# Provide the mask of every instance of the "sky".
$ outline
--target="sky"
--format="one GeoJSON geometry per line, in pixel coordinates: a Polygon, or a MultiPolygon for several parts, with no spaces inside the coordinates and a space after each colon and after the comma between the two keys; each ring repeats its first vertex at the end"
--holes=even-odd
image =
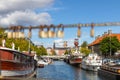
{"type": "MultiPolygon", "coordinates": [[[[91,23],[95,23],[114,22],[120,22],[120,0],[0,0],[0,25],[3,27],[8,27],[11,25],[16,25],[31,26],[29,25],[35,26],[47,24],[48,25],[52,24],[57,25],[61,24],[66,25],[66,24],[91,23]]],[[[46,47],[51,47],[55,41],[58,46],[62,46],[63,45],[63,41],[67,41],[68,42],[68,46],[74,46],[73,42],[76,37],[77,27],[75,28],[65,28],[64,33],[65,33],[63,38],[39,38],[38,35],[38,31],[40,30],[32,30],[32,36],[31,40],[36,44],[38,45],[42,44],[46,47]]],[[[102,26],[104,27],[96,27],[94,28],[95,32],[95,36],[101,35],[105,32],[106,32],[110,29],[114,33],[120,33],[120,26],[106,26],[108,27],[102,26]]],[[[82,33],[80,38],[79,39],[79,44],[81,44],[84,42],[82,41],[87,41],[89,43],[93,42],[95,39],[95,37],[93,38],[90,37],[90,29],[92,28],[88,27],[89,28],[82,27],[81,30],[82,33]]],[[[25,33],[27,37],[27,30],[26,30],[25,33]]]]}

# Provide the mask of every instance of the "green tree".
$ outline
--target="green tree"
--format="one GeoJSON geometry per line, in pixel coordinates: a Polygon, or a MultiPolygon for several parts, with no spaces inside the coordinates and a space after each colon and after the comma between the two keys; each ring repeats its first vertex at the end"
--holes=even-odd
{"type": "Polygon", "coordinates": [[[5,39],[6,39],[7,35],[8,34],[6,34],[4,29],[0,27],[0,46],[2,46],[2,40],[5,39]]]}
{"type": "Polygon", "coordinates": [[[66,50],[64,54],[67,55],[65,54],[69,54],[70,51],[66,50]]]}
{"type": "Polygon", "coordinates": [[[91,50],[87,48],[81,47],[80,52],[84,54],[86,57],[91,51],[91,50]]]}
{"type": "Polygon", "coordinates": [[[101,50],[103,55],[108,56],[109,55],[114,55],[115,52],[119,49],[120,49],[120,43],[117,38],[118,37],[107,37],[103,39],[100,43],[100,50],[101,50]],[[110,53],[111,53],[112,54],[110,54],[110,53]]]}
{"type": "MultiPolygon", "coordinates": [[[[16,38],[12,38],[8,39],[6,33],[4,32],[5,30],[1,28],[0,29],[0,46],[2,46],[2,40],[5,39],[6,41],[6,47],[11,48],[12,48],[12,41],[15,45],[15,49],[17,50],[18,48],[18,46],[21,52],[24,51],[28,51],[29,45],[29,40],[28,40],[24,38],[22,39],[23,38],[18,39],[16,38]]],[[[32,43],[30,43],[30,50],[32,51],[33,50],[34,52],[35,50],[38,56],[43,55],[47,55],[47,53],[46,49],[42,46],[39,48],[32,43]]]]}
{"type": "Polygon", "coordinates": [[[40,51],[39,55],[47,55],[47,50],[43,47],[45,46],[42,46],[38,49],[40,49],[40,51]]]}
{"type": "Polygon", "coordinates": [[[85,40],[81,45],[81,47],[82,47],[86,48],[88,44],[85,40]]]}
{"type": "Polygon", "coordinates": [[[81,45],[80,52],[84,54],[86,56],[92,51],[86,47],[88,47],[88,45],[87,41],[84,41],[81,45]]]}
{"type": "Polygon", "coordinates": [[[42,53],[41,49],[36,47],[35,46],[35,50],[37,54],[37,56],[40,56],[42,53]]]}

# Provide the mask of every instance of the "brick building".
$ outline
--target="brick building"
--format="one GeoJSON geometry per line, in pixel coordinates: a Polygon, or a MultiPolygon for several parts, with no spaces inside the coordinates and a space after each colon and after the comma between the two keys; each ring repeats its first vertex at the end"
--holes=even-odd
{"type": "Polygon", "coordinates": [[[70,47],[67,47],[67,42],[65,41],[62,47],[56,47],[55,43],[53,44],[53,48],[56,54],[57,55],[61,56],[64,55],[65,51],[70,49],[70,47]]]}

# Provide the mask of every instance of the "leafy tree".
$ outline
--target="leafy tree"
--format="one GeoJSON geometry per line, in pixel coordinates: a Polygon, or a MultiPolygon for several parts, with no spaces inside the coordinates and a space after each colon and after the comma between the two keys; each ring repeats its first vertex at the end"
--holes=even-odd
{"type": "Polygon", "coordinates": [[[42,46],[38,49],[40,49],[40,51],[39,55],[47,55],[47,50],[42,46]]]}
{"type": "Polygon", "coordinates": [[[85,41],[81,44],[80,52],[87,56],[91,51],[91,50],[87,48],[88,43],[85,41]]]}
{"type": "Polygon", "coordinates": [[[86,48],[88,44],[85,40],[81,45],[81,47],[82,47],[86,48]]]}
{"type": "Polygon", "coordinates": [[[5,30],[2,28],[0,28],[0,34],[3,34],[5,30]]]}
{"type": "Polygon", "coordinates": [[[69,54],[69,51],[67,49],[64,54],[67,55],[65,54],[69,54]]]}
{"type": "Polygon", "coordinates": [[[120,43],[117,38],[118,37],[107,37],[103,39],[100,43],[100,50],[102,51],[103,55],[108,56],[109,55],[114,55],[115,52],[119,49],[120,49],[120,43]],[[111,54],[110,53],[111,51],[111,54]]]}
{"type": "Polygon", "coordinates": [[[84,54],[86,57],[91,51],[91,50],[87,48],[81,47],[80,52],[84,54]]]}
{"type": "MultiPolygon", "coordinates": [[[[22,39],[23,38],[18,39],[16,38],[12,38],[8,39],[6,33],[4,32],[5,30],[1,28],[0,29],[0,46],[2,46],[2,40],[5,39],[6,41],[6,45],[5,43],[6,47],[11,48],[12,48],[12,41],[15,45],[15,49],[17,50],[18,48],[18,46],[21,52],[24,51],[28,51],[29,45],[29,40],[28,40],[24,38],[22,39]]],[[[39,48],[33,44],[31,42],[30,45],[30,50],[32,51],[33,50],[34,52],[35,50],[38,56],[43,55],[47,55],[47,53],[46,49],[42,46],[39,48]]]]}
{"type": "Polygon", "coordinates": [[[2,46],[2,41],[4,38],[5,40],[7,36],[4,29],[0,27],[0,46],[2,46]]]}
{"type": "Polygon", "coordinates": [[[42,53],[41,49],[36,47],[35,46],[35,50],[37,54],[37,56],[40,56],[42,53]]]}

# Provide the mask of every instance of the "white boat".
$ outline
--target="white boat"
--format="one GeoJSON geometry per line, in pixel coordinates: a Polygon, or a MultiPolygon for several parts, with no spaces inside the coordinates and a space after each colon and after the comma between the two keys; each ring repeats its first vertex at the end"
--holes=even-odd
{"type": "Polygon", "coordinates": [[[35,54],[34,58],[37,62],[37,66],[40,68],[41,68],[51,63],[52,63],[52,59],[46,58],[47,59],[40,57],[39,60],[36,54],[35,54]]]}
{"type": "Polygon", "coordinates": [[[38,67],[43,67],[47,65],[52,63],[52,59],[46,58],[48,59],[40,59],[37,61],[38,67]]]}
{"type": "Polygon", "coordinates": [[[38,66],[39,64],[48,65],[48,62],[46,62],[43,60],[39,60],[38,62],[38,66]]]}
{"type": "Polygon", "coordinates": [[[102,64],[102,58],[96,54],[95,53],[91,53],[93,54],[90,54],[82,60],[81,67],[86,70],[97,71],[98,71],[98,70],[102,64]]]}

